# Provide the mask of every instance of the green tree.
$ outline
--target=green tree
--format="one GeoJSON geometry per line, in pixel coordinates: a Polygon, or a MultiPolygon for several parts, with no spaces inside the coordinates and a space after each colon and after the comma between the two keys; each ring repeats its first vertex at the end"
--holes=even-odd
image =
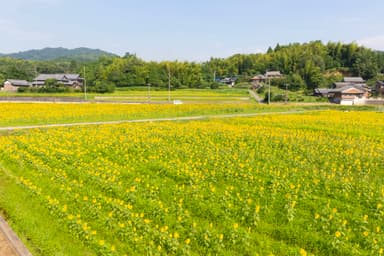
{"type": "Polygon", "coordinates": [[[355,61],[352,67],[355,74],[362,77],[368,80],[378,75],[379,69],[377,61],[377,55],[373,52],[372,51],[365,48],[360,48],[358,52],[355,55],[355,61]]]}

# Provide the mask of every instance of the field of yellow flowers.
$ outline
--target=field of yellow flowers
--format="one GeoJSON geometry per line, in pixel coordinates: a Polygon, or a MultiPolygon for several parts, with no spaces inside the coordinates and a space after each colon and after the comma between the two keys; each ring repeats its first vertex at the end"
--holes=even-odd
{"type": "MultiPolygon", "coordinates": [[[[210,114],[231,113],[241,113],[267,111],[265,106],[250,104],[184,104],[180,105],[164,104],[123,104],[101,103],[67,104],[63,103],[0,103],[0,126],[28,125],[37,124],[69,123],[78,122],[107,121],[141,119],[146,118],[173,117],[210,114]]],[[[269,111],[279,110],[281,107],[269,108],[269,111]]],[[[293,107],[285,107],[282,109],[289,109],[293,107]]]]}
{"type": "MultiPolygon", "coordinates": [[[[0,164],[9,177],[13,178],[29,200],[47,210],[58,226],[75,240],[79,240],[92,254],[104,255],[384,255],[384,113],[362,112],[323,111],[311,113],[181,122],[141,123],[31,130],[0,137],[0,164]]],[[[49,255],[55,248],[40,251],[42,255],[49,255]]],[[[32,241],[35,246],[41,246],[38,241],[32,241]]]]}

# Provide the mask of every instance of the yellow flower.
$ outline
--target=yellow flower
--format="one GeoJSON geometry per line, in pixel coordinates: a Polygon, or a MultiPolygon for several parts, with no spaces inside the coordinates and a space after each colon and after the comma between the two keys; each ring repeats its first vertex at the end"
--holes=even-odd
{"type": "Polygon", "coordinates": [[[300,255],[303,256],[307,256],[307,253],[305,249],[301,248],[300,251],[300,255]]]}
{"type": "Polygon", "coordinates": [[[364,231],[363,234],[366,238],[369,234],[369,232],[368,231],[364,231]]]}
{"type": "Polygon", "coordinates": [[[315,215],[315,219],[319,219],[320,217],[320,216],[317,212],[315,215]]]}
{"type": "Polygon", "coordinates": [[[341,236],[341,232],[340,231],[336,231],[335,233],[335,237],[338,238],[341,236]]]}
{"type": "Polygon", "coordinates": [[[99,245],[101,246],[105,245],[105,240],[99,240],[99,245]]]}
{"type": "Polygon", "coordinates": [[[234,229],[236,229],[240,226],[239,225],[238,223],[234,223],[233,226],[234,229]]]}
{"type": "Polygon", "coordinates": [[[190,239],[188,237],[185,241],[185,244],[188,244],[186,245],[190,244],[190,239]]]}

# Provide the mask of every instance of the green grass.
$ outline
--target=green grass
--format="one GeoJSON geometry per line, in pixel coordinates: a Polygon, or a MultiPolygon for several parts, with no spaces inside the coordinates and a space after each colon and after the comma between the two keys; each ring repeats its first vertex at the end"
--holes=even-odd
{"type": "Polygon", "coordinates": [[[32,195],[23,189],[12,174],[0,164],[0,214],[6,219],[8,223],[14,230],[22,241],[28,248],[32,255],[68,255],[79,256],[94,255],[91,251],[82,244],[82,242],[75,239],[68,234],[68,228],[57,222],[55,217],[50,215],[48,210],[35,200],[35,195],[32,195]]]}
{"type": "MultiPolygon", "coordinates": [[[[149,93],[147,88],[117,88],[114,93],[99,94],[97,93],[87,93],[87,100],[114,100],[119,101],[142,102],[147,102],[149,94],[152,102],[167,102],[169,95],[171,100],[182,100],[189,103],[194,102],[208,103],[211,102],[245,102],[249,101],[249,95],[247,90],[239,89],[233,89],[227,88],[214,90],[208,89],[180,89],[169,92],[166,90],[160,90],[154,87],[149,93]]],[[[62,97],[66,98],[70,97],[84,99],[85,95],[79,92],[77,93],[22,93],[0,92],[0,97],[31,97],[35,98],[52,97],[58,98],[62,97]]]]}
{"type": "MultiPolygon", "coordinates": [[[[322,98],[304,94],[306,93],[302,90],[298,91],[292,91],[288,90],[286,91],[283,89],[279,88],[276,86],[271,86],[271,99],[272,99],[278,95],[282,95],[281,96],[284,100],[285,98],[286,92],[287,94],[289,103],[300,102],[308,102],[306,103],[313,102],[317,103],[322,102],[328,102],[328,100],[323,98],[322,98]]],[[[268,85],[266,85],[263,92],[258,94],[260,97],[264,99],[265,93],[268,93],[268,85]]]]}

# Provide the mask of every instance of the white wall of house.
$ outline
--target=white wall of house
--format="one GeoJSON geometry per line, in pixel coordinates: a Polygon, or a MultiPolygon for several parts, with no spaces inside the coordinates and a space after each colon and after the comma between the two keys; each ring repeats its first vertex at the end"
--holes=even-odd
{"type": "Polygon", "coordinates": [[[4,91],[12,92],[16,92],[18,88],[12,85],[12,83],[8,81],[5,81],[2,89],[4,91]]]}

